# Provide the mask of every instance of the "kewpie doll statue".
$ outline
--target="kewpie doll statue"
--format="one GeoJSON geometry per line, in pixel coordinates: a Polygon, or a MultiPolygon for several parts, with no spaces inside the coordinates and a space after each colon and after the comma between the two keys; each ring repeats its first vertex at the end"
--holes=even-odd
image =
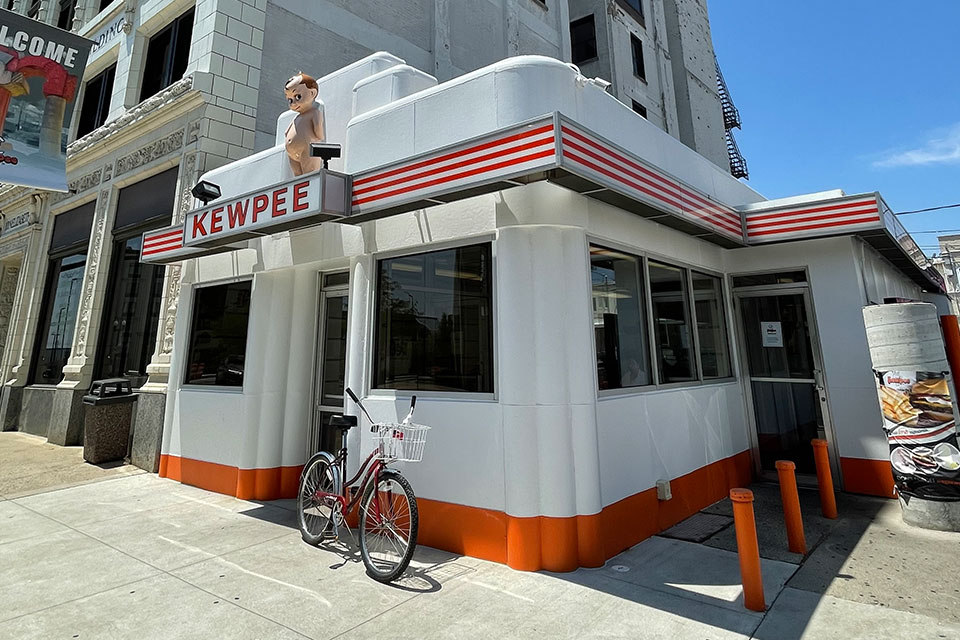
{"type": "Polygon", "coordinates": [[[305,73],[300,72],[289,79],[285,86],[285,94],[290,108],[298,114],[288,127],[285,136],[285,147],[293,173],[296,177],[322,168],[322,158],[310,156],[310,142],[325,142],[325,127],[322,110],[317,105],[318,86],[315,79],[305,73]]]}

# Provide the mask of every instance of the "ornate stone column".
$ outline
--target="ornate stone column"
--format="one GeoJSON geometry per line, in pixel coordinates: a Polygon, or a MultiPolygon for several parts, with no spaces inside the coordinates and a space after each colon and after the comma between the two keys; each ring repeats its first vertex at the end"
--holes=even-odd
{"type": "Polygon", "coordinates": [[[63,370],[64,378],[57,387],[51,412],[48,441],[62,445],[79,444],[82,437],[83,414],[81,400],[91,384],[96,348],[96,342],[106,285],[111,250],[108,229],[112,227],[115,208],[115,198],[110,188],[100,190],[88,251],[81,296],[77,312],[76,326],[70,358],[63,370]]]}

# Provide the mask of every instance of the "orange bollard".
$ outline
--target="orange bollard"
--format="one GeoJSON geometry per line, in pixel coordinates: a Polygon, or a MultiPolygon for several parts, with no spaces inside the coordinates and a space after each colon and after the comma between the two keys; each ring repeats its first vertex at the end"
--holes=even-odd
{"type": "Polygon", "coordinates": [[[775,463],[778,475],[788,541],[788,549],[794,553],[805,554],[806,546],[795,473],[795,462],[782,460],[775,463]]]}
{"type": "Polygon", "coordinates": [[[823,439],[813,439],[811,443],[813,447],[821,506],[823,516],[830,519],[837,519],[837,510],[829,458],[827,441],[823,439]]]}
{"type": "Polygon", "coordinates": [[[744,606],[748,609],[755,611],[765,611],[765,605],[759,553],[753,507],[752,503],[754,499],[752,491],[741,488],[730,489],[730,498],[733,505],[734,521],[744,598],[744,606]]]}

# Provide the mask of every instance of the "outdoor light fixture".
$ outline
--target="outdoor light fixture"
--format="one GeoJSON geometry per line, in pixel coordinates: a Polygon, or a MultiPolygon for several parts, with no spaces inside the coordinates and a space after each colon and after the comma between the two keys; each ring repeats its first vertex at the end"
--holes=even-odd
{"type": "Polygon", "coordinates": [[[214,200],[221,197],[221,190],[219,185],[206,181],[199,181],[191,190],[192,195],[201,201],[205,205],[212,200],[214,200]]]}
{"type": "Polygon", "coordinates": [[[313,142],[310,145],[310,157],[319,157],[323,159],[323,168],[327,170],[329,160],[333,158],[339,158],[341,155],[341,145],[333,143],[313,142]]]}

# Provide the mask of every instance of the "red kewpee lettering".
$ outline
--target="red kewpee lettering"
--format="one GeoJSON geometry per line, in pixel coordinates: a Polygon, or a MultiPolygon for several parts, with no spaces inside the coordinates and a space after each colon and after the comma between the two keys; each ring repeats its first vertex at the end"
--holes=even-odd
{"type": "Polygon", "coordinates": [[[192,219],[193,223],[191,236],[194,238],[207,235],[207,232],[204,227],[204,219],[208,212],[202,212],[204,213],[194,215],[192,219]]]}
{"type": "Polygon", "coordinates": [[[252,217],[252,223],[256,223],[258,219],[259,214],[267,210],[269,199],[266,195],[258,195],[253,198],[252,217]]]}
{"type": "Polygon", "coordinates": [[[244,201],[239,201],[232,205],[228,204],[228,220],[229,228],[232,229],[238,226],[242,226],[245,224],[246,214],[244,207],[249,208],[249,199],[244,201]]]}

